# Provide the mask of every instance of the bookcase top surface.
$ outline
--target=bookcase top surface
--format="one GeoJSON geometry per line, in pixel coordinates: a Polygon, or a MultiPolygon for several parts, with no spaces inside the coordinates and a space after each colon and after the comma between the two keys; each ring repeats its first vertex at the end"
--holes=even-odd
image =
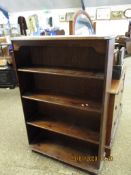
{"type": "Polygon", "coordinates": [[[46,40],[44,41],[49,40],[99,40],[104,39],[102,40],[107,40],[115,38],[115,36],[100,36],[96,35],[84,36],[78,36],[74,35],[62,36],[58,35],[60,36],[24,36],[11,38],[12,41],[18,41],[22,40],[20,41],[24,40],[22,41],[27,40],[37,40],[35,41],[40,40],[46,40]]]}

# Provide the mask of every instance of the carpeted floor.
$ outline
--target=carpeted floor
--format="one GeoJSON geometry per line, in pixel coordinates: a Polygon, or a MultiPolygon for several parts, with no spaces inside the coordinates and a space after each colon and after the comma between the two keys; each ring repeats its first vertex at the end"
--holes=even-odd
{"type": "MultiPolygon", "coordinates": [[[[29,149],[24,121],[24,120],[18,88],[14,89],[15,90],[0,89],[0,175],[87,175],[87,173],[61,163],[33,152],[29,149]]],[[[113,159],[111,162],[105,161],[103,169],[100,175],[131,175],[131,57],[124,59],[127,66],[127,72],[126,76],[125,89],[123,99],[123,112],[119,124],[116,135],[112,153],[113,159]]]]}

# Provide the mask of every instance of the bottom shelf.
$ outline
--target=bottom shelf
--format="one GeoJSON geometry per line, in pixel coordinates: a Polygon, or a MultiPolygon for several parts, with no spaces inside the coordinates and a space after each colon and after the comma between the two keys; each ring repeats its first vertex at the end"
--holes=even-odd
{"type": "Polygon", "coordinates": [[[53,140],[52,138],[44,139],[44,142],[43,139],[36,139],[35,142],[31,143],[30,146],[33,151],[41,153],[45,155],[53,158],[63,162],[79,168],[96,174],[100,171],[99,170],[97,167],[98,160],[97,162],[98,147],[97,147],[93,145],[92,146],[87,144],[88,143],[78,142],[78,141],[66,138],[62,138],[53,136],[53,140]],[[41,140],[43,141],[40,141],[41,140]]]}

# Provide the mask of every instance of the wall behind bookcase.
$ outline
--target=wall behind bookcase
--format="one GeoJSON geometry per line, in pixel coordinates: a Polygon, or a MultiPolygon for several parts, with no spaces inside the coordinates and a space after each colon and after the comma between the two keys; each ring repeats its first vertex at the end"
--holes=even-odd
{"type": "MultiPolygon", "coordinates": [[[[127,18],[116,20],[96,20],[96,12],[98,8],[110,8],[111,11],[117,11],[121,10],[123,11],[128,8],[131,8],[131,4],[127,4],[129,5],[112,6],[104,7],[103,6],[97,7],[86,7],[86,10],[87,12],[91,17],[93,21],[96,21],[96,34],[101,35],[124,35],[128,28],[128,24],[130,19],[125,19],[127,18]]],[[[10,22],[13,24],[17,24],[17,20],[18,16],[24,16],[26,19],[27,20],[30,15],[37,14],[38,16],[40,27],[44,28],[48,27],[47,22],[47,18],[51,16],[54,18],[54,25],[55,27],[59,27],[60,29],[64,29],[67,36],[69,33],[69,26],[68,22],[65,21],[61,22],[59,21],[59,17],[60,15],[64,15],[68,12],[76,12],[81,9],[79,8],[74,8],[72,9],[61,9],[49,10],[51,9],[44,10],[28,11],[24,12],[10,13],[10,22]]]]}

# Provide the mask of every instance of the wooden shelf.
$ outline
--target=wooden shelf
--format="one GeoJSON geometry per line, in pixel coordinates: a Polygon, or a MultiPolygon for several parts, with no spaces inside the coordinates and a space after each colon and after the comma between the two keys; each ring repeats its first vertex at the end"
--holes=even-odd
{"type": "Polygon", "coordinates": [[[112,80],[111,90],[110,93],[113,94],[117,94],[119,90],[120,80],[112,80]]]}
{"type": "Polygon", "coordinates": [[[19,68],[18,71],[21,72],[35,73],[42,74],[47,74],[61,76],[75,77],[80,78],[91,78],[103,80],[104,78],[104,74],[99,72],[92,72],[94,71],[90,72],[84,71],[72,69],[68,70],[70,69],[55,68],[45,67],[29,67],[25,68],[19,68]]]}
{"type": "Polygon", "coordinates": [[[50,119],[45,118],[41,120],[30,121],[32,122],[27,122],[27,124],[50,131],[64,135],[68,136],[85,141],[87,141],[91,143],[98,144],[99,144],[99,134],[96,132],[90,130],[84,127],[76,125],[76,124],[67,123],[62,121],[60,121],[53,119],[52,120],[50,119]]]}
{"type": "Polygon", "coordinates": [[[51,140],[46,140],[42,142],[35,141],[38,143],[32,144],[30,146],[32,150],[40,153],[58,160],[74,166],[81,168],[94,173],[98,173],[99,169],[97,169],[97,161],[91,161],[87,160],[90,159],[92,157],[96,157],[97,159],[97,152],[93,152],[95,151],[90,148],[86,147],[83,147],[83,145],[81,150],[80,147],[82,146],[75,144],[73,144],[73,142],[68,143],[66,140],[66,142],[59,139],[60,140],[54,139],[56,140],[50,139],[51,140]],[[83,159],[81,160],[77,160],[77,158],[79,159],[83,159]]]}
{"type": "Polygon", "coordinates": [[[110,94],[118,94],[119,92],[120,87],[121,83],[123,80],[126,72],[126,68],[124,66],[123,70],[120,80],[118,80],[112,79],[111,87],[110,94]]]}
{"type": "Polygon", "coordinates": [[[25,95],[21,96],[26,99],[34,100],[42,102],[51,103],[49,104],[54,104],[67,107],[74,108],[80,110],[84,110],[89,112],[100,113],[101,113],[101,107],[100,103],[98,103],[91,101],[83,99],[75,98],[77,97],[71,97],[55,94],[53,93],[35,92],[33,93],[26,93],[25,95]]]}

